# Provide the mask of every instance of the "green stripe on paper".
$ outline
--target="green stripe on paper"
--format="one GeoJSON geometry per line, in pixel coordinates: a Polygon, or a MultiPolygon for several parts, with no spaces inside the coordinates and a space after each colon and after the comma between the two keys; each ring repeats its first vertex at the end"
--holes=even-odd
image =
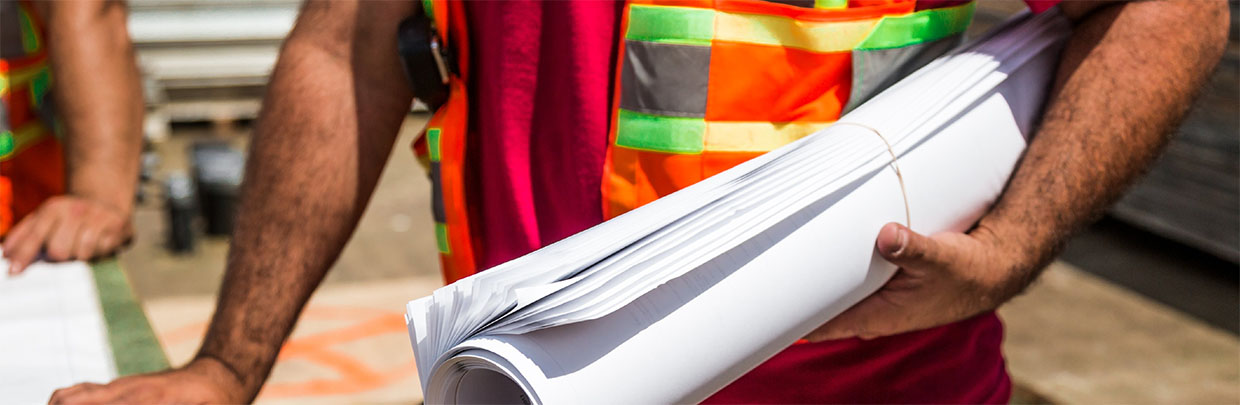
{"type": "Polygon", "coordinates": [[[631,40],[692,45],[700,45],[709,46],[713,36],[715,11],[710,9],[688,7],[641,5],[630,5],[629,10],[629,17],[625,38],[631,40]]]}
{"type": "Polygon", "coordinates": [[[975,7],[975,1],[966,4],[950,7],[925,10],[902,16],[890,16],[882,18],[872,32],[854,49],[861,50],[896,48],[937,40],[952,35],[964,32],[971,23],[975,7]]]}
{"type": "Polygon", "coordinates": [[[114,258],[91,265],[101,307],[105,320],[110,344],[118,376],[122,376],[159,371],[169,368],[169,363],[161,346],[147,319],[146,315],[134,294],[124,273],[114,258]]]}
{"type": "Polygon", "coordinates": [[[692,118],[674,117],[646,114],[619,109],[616,145],[637,149],[669,153],[690,154],[697,154],[702,152],[704,148],[704,137],[706,125],[704,118],[692,118]]]}
{"type": "Polygon", "coordinates": [[[437,128],[432,128],[427,130],[427,144],[429,156],[432,162],[439,162],[441,159],[441,129],[437,128]]]}
{"type": "Polygon", "coordinates": [[[435,231],[438,251],[443,254],[451,254],[448,238],[448,229],[446,224],[437,222],[435,225],[435,231]]]}

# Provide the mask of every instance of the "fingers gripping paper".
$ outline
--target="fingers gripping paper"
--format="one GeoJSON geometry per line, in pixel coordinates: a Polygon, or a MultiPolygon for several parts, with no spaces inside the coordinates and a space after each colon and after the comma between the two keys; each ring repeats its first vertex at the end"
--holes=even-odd
{"type": "Polygon", "coordinates": [[[1001,192],[1036,123],[1068,25],[1056,13],[1019,17],[990,35],[933,62],[841,119],[841,123],[733,168],[655,202],[522,257],[440,289],[407,305],[407,321],[426,399],[430,403],[675,403],[700,401],[877,289],[893,274],[895,267],[876,256],[872,244],[884,223],[910,221],[917,232],[964,231],[980,217],[1001,192]],[[903,172],[903,186],[897,176],[893,156],[903,172]]]}

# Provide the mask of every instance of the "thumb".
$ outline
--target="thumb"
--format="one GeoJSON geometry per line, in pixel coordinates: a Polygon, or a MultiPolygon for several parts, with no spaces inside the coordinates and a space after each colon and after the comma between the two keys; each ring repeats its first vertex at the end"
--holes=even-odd
{"type": "Polygon", "coordinates": [[[877,250],[885,259],[902,268],[916,268],[939,267],[945,263],[945,252],[937,241],[929,237],[921,235],[904,226],[897,223],[888,223],[880,231],[876,243],[877,250]]]}

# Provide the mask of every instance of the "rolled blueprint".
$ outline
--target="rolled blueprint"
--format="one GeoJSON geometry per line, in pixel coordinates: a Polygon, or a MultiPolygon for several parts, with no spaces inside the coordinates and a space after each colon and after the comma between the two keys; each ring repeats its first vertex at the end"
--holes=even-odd
{"type": "Polygon", "coordinates": [[[1068,26],[1056,12],[1021,16],[995,32],[929,64],[845,116],[836,125],[754,159],[624,215],[505,264],[440,289],[407,305],[407,319],[427,403],[698,403],[879,288],[895,272],[895,266],[879,258],[873,248],[879,229],[888,222],[907,222],[917,232],[965,231],[985,212],[1002,191],[1037,122],[1068,26]]]}

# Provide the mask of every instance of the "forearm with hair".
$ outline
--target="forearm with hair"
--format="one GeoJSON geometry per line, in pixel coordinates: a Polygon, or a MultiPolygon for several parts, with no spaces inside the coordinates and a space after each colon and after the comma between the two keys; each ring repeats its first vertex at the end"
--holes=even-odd
{"type": "Polygon", "coordinates": [[[68,192],[109,205],[125,213],[131,212],[137,181],[142,138],[143,99],[132,45],[127,32],[125,4],[117,1],[90,0],[86,1],[56,1],[40,3],[41,10],[46,14],[49,58],[54,78],[53,96],[64,131],[68,192]]]}
{"type": "Polygon", "coordinates": [[[378,15],[372,10],[404,3],[386,2],[311,2],[305,7],[279,58],[253,139],[235,233],[215,315],[198,356],[219,361],[234,372],[251,400],[257,393],[305,303],[338,256],[362,214],[392,148],[396,134],[411,101],[395,54],[395,31],[401,10],[388,10],[389,15],[378,15]]]}
{"type": "MultiPolygon", "coordinates": [[[[997,290],[999,301],[1016,294],[1032,281],[1062,248],[1068,236],[1100,216],[1151,163],[1166,144],[1172,130],[1188,109],[1195,94],[1219,59],[1227,36],[1227,4],[1189,0],[1139,2],[1110,5],[1082,16],[1063,53],[1053,94],[1039,129],[1001,199],[980,222],[975,232],[987,233],[1018,258],[1009,274],[993,274],[1003,286],[997,290]]],[[[1064,4],[1066,12],[1082,4],[1064,4]]]]}

